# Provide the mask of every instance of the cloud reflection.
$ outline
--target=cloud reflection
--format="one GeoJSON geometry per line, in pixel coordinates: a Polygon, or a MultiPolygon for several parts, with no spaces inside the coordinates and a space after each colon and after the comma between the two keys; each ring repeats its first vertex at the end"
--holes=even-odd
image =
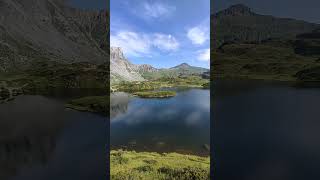
{"type": "Polygon", "coordinates": [[[129,101],[130,97],[125,94],[115,96],[110,100],[115,104],[112,106],[120,108],[112,108],[113,112],[110,114],[118,114],[112,118],[111,123],[124,123],[128,125],[137,125],[142,123],[146,124],[151,123],[166,123],[170,122],[174,124],[176,123],[185,125],[190,126],[201,125],[209,119],[210,109],[210,102],[209,91],[199,90],[190,90],[186,91],[179,92],[177,96],[172,98],[166,99],[149,99],[133,98],[129,101]],[[126,99],[126,101],[120,100],[121,99],[126,99]],[[129,103],[122,103],[127,102],[129,103]]]}

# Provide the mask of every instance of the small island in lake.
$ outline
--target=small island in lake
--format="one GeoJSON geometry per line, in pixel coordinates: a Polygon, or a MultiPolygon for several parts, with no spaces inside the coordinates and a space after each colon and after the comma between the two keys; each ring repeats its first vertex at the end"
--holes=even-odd
{"type": "Polygon", "coordinates": [[[143,98],[165,98],[172,97],[176,95],[176,92],[174,91],[148,91],[144,92],[139,92],[133,93],[133,95],[143,98]]]}
{"type": "Polygon", "coordinates": [[[85,111],[90,112],[107,114],[107,112],[109,104],[109,96],[107,95],[105,96],[93,96],[85,97],[77,99],[72,100],[68,102],[65,106],[68,108],[74,109],[80,111],[85,111]]]}

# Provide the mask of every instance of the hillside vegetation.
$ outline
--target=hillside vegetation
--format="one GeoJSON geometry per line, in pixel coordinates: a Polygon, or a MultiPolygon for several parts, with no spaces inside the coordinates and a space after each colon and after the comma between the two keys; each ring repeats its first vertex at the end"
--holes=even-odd
{"type": "Polygon", "coordinates": [[[67,64],[55,62],[47,61],[40,61],[33,64],[33,69],[18,73],[0,73],[0,99],[8,99],[8,93],[6,92],[11,92],[11,100],[14,96],[24,94],[26,95],[31,94],[42,94],[40,95],[50,94],[51,91],[61,89],[59,90],[74,89],[103,89],[107,92],[109,73],[108,69],[107,64],[103,64],[99,65],[88,63],[77,63],[67,64]]]}
{"type": "MultiPolygon", "coordinates": [[[[232,43],[223,45],[218,49],[211,52],[211,55],[215,60],[210,63],[214,67],[213,76],[217,78],[253,79],[266,79],[271,80],[294,81],[310,81],[319,79],[317,72],[318,67],[320,66],[320,54],[305,55],[302,52],[301,44],[299,44],[299,51],[296,44],[298,41],[293,40],[289,41],[277,40],[268,40],[261,43],[232,43]]],[[[316,44],[316,40],[312,43],[316,44]]],[[[319,45],[320,41],[318,41],[319,45]]]]}
{"type": "Polygon", "coordinates": [[[112,88],[114,91],[131,92],[137,92],[154,90],[162,88],[171,87],[187,87],[202,88],[210,81],[207,79],[203,79],[202,77],[198,76],[188,76],[186,77],[171,77],[169,78],[165,77],[154,80],[138,82],[122,82],[118,84],[113,85],[112,88]]]}
{"type": "Polygon", "coordinates": [[[125,151],[120,150],[116,151],[110,151],[110,176],[112,180],[139,179],[150,179],[165,180],[169,179],[190,180],[210,180],[210,157],[202,157],[191,155],[185,155],[174,153],[165,153],[163,154],[147,152],[143,152],[125,151]]]}

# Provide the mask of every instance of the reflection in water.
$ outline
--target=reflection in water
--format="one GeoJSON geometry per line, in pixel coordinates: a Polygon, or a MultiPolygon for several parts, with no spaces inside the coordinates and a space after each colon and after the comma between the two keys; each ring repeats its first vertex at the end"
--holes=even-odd
{"type": "Polygon", "coordinates": [[[126,102],[115,107],[121,106],[124,111],[111,119],[111,148],[116,149],[120,148],[127,149],[132,149],[138,151],[174,152],[189,153],[202,155],[206,155],[210,152],[202,147],[206,144],[209,144],[210,134],[210,119],[210,96],[208,90],[193,89],[189,90],[178,91],[177,96],[166,99],[145,99],[134,97],[130,97],[124,93],[121,95],[111,97],[111,102],[119,102],[121,97],[128,100],[120,102],[126,102]]]}
{"type": "Polygon", "coordinates": [[[30,180],[83,179],[105,179],[106,175],[106,165],[105,146],[109,140],[107,136],[108,122],[105,117],[99,116],[94,114],[81,112],[65,109],[64,105],[66,100],[62,97],[53,99],[41,96],[19,96],[13,101],[4,104],[0,104],[0,179],[26,180],[30,180]]]}
{"type": "Polygon", "coordinates": [[[111,99],[110,106],[110,118],[112,119],[119,115],[125,114],[128,108],[128,105],[130,97],[129,94],[124,93],[120,92],[116,92],[118,93],[112,93],[111,96],[110,101],[111,99]]]}
{"type": "Polygon", "coordinates": [[[284,180],[288,179],[292,180],[307,179],[320,179],[319,167],[320,157],[320,143],[319,139],[320,135],[319,131],[320,123],[319,119],[320,115],[319,107],[320,97],[320,92],[318,88],[297,88],[287,83],[275,83],[248,81],[217,81],[214,86],[213,117],[214,120],[212,124],[214,128],[213,134],[214,150],[216,166],[215,171],[215,179],[280,179],[284,180]]]}
{"type": "Polygon", "coordinates": [[[12,176],[17,174],[21,168],[21,167],[30,166],[34,164],[40,164],[45,165],[48,161],[48,160],[52,153],[55,148],[56,143],[54,137],[26,137],[14,141],[4,142],[0,142],[0,179],[6,179],[12,176]]]}
{"type": "Polygon", "coordinates": [[[39,96],[22,96],[13,101],[0,105],[0,175],[1,179],[6,179],[11,176],[16,174],[22,167],[34,164],[45,164],[49,157],[55,147],[55,141],[54,137],[58,134],[63,125],[59,112],[64,109],[56,103],[52,103],[46,98],[39,96]]]}

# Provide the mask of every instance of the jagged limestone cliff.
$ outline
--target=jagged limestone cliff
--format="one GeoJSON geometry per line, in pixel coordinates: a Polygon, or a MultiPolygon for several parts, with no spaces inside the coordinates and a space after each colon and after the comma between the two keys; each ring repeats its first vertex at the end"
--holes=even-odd
{"type": "Polygon", "coordinates": [[[113,83],[121,81],[142,81],[145,79],[140,75],[138,66],[135,65],[129,62],[125,57],[120,47],[111,47],[110,50],[110,71],[111,83],[113,83]]]}

